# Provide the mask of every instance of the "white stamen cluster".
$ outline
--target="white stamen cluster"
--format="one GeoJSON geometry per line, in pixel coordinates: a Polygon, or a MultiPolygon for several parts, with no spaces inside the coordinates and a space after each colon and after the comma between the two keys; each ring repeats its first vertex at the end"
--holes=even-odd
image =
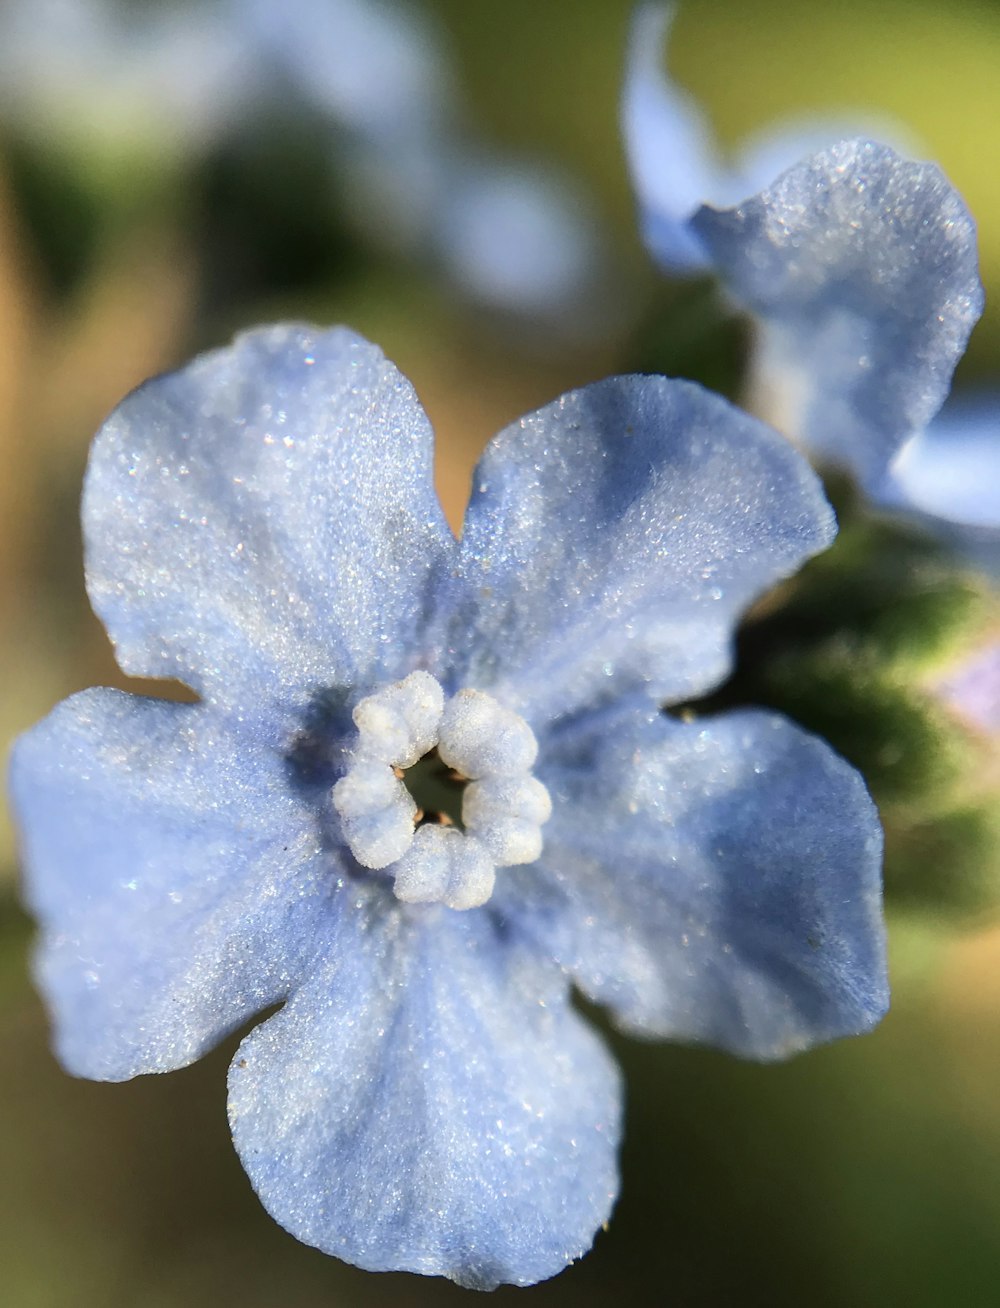
{"type": "Polygon", "coordinates": [[[396,896],[407,903],[441,903],[460,910],[484,905],[493,891],[496,868],[535,861],[542,850],[541,826],[552,813],[548,790],[530,774],[538,751],[535,737],[523,719],[481,691],[466,689],[446,701],[439,683],[428,673],[419,670],[360,701],[352,714],[359,733],[348,772],[333,788],[332,797],[344,838],[357,862],[368,869],[392,871],[396,896]],[[415,829],[418,809],[400,774],[436,747],[443,763],[469,781],[461,801],[464,830],[428,824],[415,829]]]}

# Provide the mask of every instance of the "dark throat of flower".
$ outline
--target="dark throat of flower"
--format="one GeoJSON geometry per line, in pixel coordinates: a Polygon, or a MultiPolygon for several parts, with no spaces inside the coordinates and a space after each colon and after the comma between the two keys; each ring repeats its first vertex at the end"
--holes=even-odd
{"type": "Polygon", "coordinates": [[[451,826],[464,831],[462,816],[463,794],[470,780],[443,762],[436,746],[408,769],[394,768],[417,806],[415,828],[428,824],[451,826]]]}

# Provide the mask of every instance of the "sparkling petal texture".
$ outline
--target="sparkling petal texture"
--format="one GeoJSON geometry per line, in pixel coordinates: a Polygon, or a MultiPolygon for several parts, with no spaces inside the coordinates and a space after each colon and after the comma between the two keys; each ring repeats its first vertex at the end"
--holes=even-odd
{"type": "Polygon", "coordinates": [[[433,601],[438,578],[455,547],[432,486],[432,429],[409,384],[375,347],[348,330],[281,326],[256,330],[178,372],[151,381],[128,397],[105,424],[93,447],[84,500],[87,576],[92,603],[113,638],[120,666],[133,675],[179,678],[245,720],[273,722],[322,689],[370,686],[409,671],[418,654],[413,638],[433,601]]]}
{"type": "Polygon", "coordinates": [[[142,1072],[164,1071],[191,1063],[234,1027],[288,993],[312,958],[317,930],[336,913],[337,859],[322,847],[314,817],[289,790],[284,759],[233,737],[207,708],[149,700],[108,690],[91,690],[69,699],[16,744],[10,786],[22,825],[29,905],[43,927],[36,972],[53,1014],[59,1056],[71,1072],[96,1079],[123,1080],[142,1072]]]}
{"type": "Polygon", "coordinates": [[[565,979],[558,970],[499,942],[487,914],[417,908],[410,918],[344,923],[324,969],[278,1014],[245,1038],[230,1072],[230,1110],[234,1141],[255,1188],[274,1217],[301,1240],[373,1270],[401,1269],[448,1276],[467,1286],[489,1288],[502,1281],[526,1285],[553,1274],[588,1248],[595,1230],[608,1215],[617,1191],[618,1072],[602,1045],[568,1007],[565,979]]]}
{"type": "Polygon", "coordinates": [[[631,719],[568,732],[540,774],[554,800],[540,864],[506,871],[498,882],[496,903],[509,920],[567,967],[584,992],[612,1008],[626,1029],[708,1043],[754,1058],[779,1058],[813,1043],[866,1030],[879,1020],[887,1005],[884,933],[881,917],[881,835],[876,812],[857,773],[823,743],[772,714],[744,712],[686,725],[659,716],[639,726],[631,719]]]}
{"type": "Polygon", "coordinates": [[[757,363],[765,386],[778,392],[779,426],[817,455],[849,467],[867,488],[879,484],[900,444],[931,421],[948,391],[953,370],[982,307],[974,223],[962,200],[935,165],[904,161],[886,146],[855,140],[839,144],[794,166],[764,191],[730,211],[702,207],[691,223],[731,291],[761,319],[762,342],[757,363]]]}
{"type": "Polygon", "coordinates": [[[467,596],[449,644],[458,650],[457,683],[484,688],[535,724],[578,706],[639,689],[656,698],[677,700],[708,689],[724,676],[730,664],[731,633],[746,604],[833,539],[833,517],[814,475],[778,435],[696,385],[654,377],[619,377],[574,391],[505,430],[489,446],[476,471],[461,546],[467,596]],[[472,642],[457,633],[474,630],[472,642]]]}
{"type": "MultiPolygon", "coordinates": [[[[867,112],[862,116],[857,114],[841,114],[834,117],[823,115],[799,115],[770,123],[746,137],[740,143],[733,185],[740,188],[731,194],[729,203],[734,204],[768,187],[782,174],[808,157],[824,151],[837,142],[853,139],[876,140],[911,158],[920,156],[921,144],[901,122],[884,115],[867,112]]],[[[721,207],[710,195],[706,194],[701,201],[721,207]]]]}
{"type": "Polygon", "coordinates": [[[296,1237],[365,1267],[445,1274],[465,1285],[528,1284],[553,1274],[586,1249],[615,1199],[620,1086],[612,1059],[567,1003],[570,977],[630,1026],[770,1057],[870,1025],[885,1007],[884,952],[878,916],[878,826],[859,777],[822,744],[768,714],[742,714],[685,727],[659,715],[656,702],[711,687],[728,669],[732,630],[746,604],[832,538],[833,516],[804,460],[780,436],[692,384],[628,376],[575,391],[504,431],[480,461],[461,545],[449,535],[431,487],[430,428],[408,385],[375,348],[348,332],[282,326],[255,332],[130,396],[97,437],[84,504],[90,586],[128,671],[188,679],[206,702],[184,706],[97,690],[70,700],[18,744],[11,769],[31,906],[43,929],[37,963],[63,1061],[73,1072],[110,1079],[181,1065],[272,1002],[286,1006],[245,1039],[230,1072],[233,1137],[263,1203],[296,1237]],[[390,765],[432,745],[468,778],[468,829],[413,825],[414,801],[390,765]]]}
{"type": "Polygon", "coordinates": [[[833,142],[855,136],[876,137],[914,153],[914,143],[901,123],[869,113],[824,118],[803,116],[770,125],[745,139],[732,163],[723,162],[709,121],[695,98],[676,85],[664,69],[665,49],[678,5],[651,0],[636,7],[630,32],[621,109],[621,123],[627,158],[640,209],[644,241],[658,263],[668,271],[679,274],[711,268],[713,259],[690,220],[703,204],[727,208],[769,184],[785,170],[833,142]]]}

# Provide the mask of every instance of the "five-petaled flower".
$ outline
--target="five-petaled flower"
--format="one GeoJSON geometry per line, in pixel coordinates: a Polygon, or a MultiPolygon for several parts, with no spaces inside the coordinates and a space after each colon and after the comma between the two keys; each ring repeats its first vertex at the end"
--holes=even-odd
{"type": "Polygon", "coordinates": [[[830,541],[834,521],[811,471],[785,440],[696,386],[655,377],[619,377],[571,393],[503,431],[480,460],[461,540],[451,535],[432,490],[432,431],[408,383],[375,348],[346,329],[264,328],[132,393],[106,423],[93,447],[84,500],[88,587],[127,674],[185,681],[201,698],[187,705],[96,688],[71,698],[17,744],[11,781],[23,834],[28,899],[43,929],[36,964],[66,1068],[109,1081],[184,1066],[268,1005],[283,1005],[242,1040],[230,1073],[233,1141],[266,1208],[299,1239],[365,1267],[445,1274],[466,1285],[527,1284],[553,1274],[586,1249],[616,1197],[620,1090],[615,1062],[569,1002],[574,984],[630,1031],[711,1043],[752,1058],[773,1058],[874,1024],[887,1004],[876,817],[859,776],[821,742],[767,711],[679,721],[659,708],[703,693],[727,674],[734,621],[753,597],[830,541]],[[452,827],[425,821],[432,807],[452,815],[452,827]]]}

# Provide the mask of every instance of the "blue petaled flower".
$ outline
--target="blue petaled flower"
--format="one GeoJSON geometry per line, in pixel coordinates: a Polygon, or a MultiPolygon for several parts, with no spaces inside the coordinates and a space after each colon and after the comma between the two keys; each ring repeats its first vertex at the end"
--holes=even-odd
{"type": "Polygon", "coordinates": [[[377,349],[349,331],[282,326],[257,330],[130,395],[104,426],[93,449],[83,501],[89,590],[128,674],[184,680],[201,698],[186,705],[96,688],[70,699],[16,745],[11,782],[23,833],[28,900],[43,929],[36,964],[66,1068],[108,1081],[184,1066],[269,1005],[284,1005],[243,1039],[230,1068],[230,1116],[235,1145],[266,1208],[299,1239],[367,1268],[444,1274],[466,1285],[528,1284],[553,1274],[586,1249],[616,1198],[621,1085],[613,1059],[569,1002],[573,985],[630,1031],[713,1044],[747,1057],[769,1059],[873,1025],[887,1005],[877,819],[860,777],[826,745],[771,712],[745,711],[698,721],[664,716],[658,705],[702,694],[727,674],[733,623],[752,598],[831,540],[833,517],[805,461],[779,436],[691,383],[625,376],[574,391],[503,431],[480,460],[461,540],[451,535],[432,489],[432,430],[408,383],[377,349]]]}
{"type": "MultiPolygon", "coordinates": [[[[910,499],[896,472],[903,445],[920,438],[904,462],[922,457],[924,434],[947,395],[954,369],[983,306],[974,223],[962,199],[935,165],[905,160],[888,147],[868,140],[843,140],[813,154],[818,128],[812,123],[756,149],[743,168],[727,171],[715,158],[707,127],[695,104],[669,82],[661,66],[662,44],[675,7],[657,3],[640,6],[634,20],[623,102],[623,127],[647,244],[655,258],[670,272],[712,269],[732,296],[755,315],[756,328],[751,405],[820,459],[849,469],[876,503],[897,505],[910,499]]],[[[980,514],[968,524],[1000,541],[1000,505],[993,504],[988,526],[980,514]]],[[[967,522],[959,495],[934,511],[957,525],[967,522]]],[[[948,425],[930,440],[947,449],[948,425]]],[[[934,527],[955,538],[957,532],[940,520],[934,527]]],[[[959,460],[957,444],[946,457],[959,460]]],[[[829,128],[828,141],[844,134],[829,128]]],[[[989,462],[980,473],[989,480],[989,462]]]]}
{"type": "Polygon", "coordinates": [[[593,332],[600,302],[603,327],[617,295],[612,258],[592,201],[580,185],[542,161],[502,155],[469,131],[469,113],[456,83],[450,49],[431,12],[409,0],[228,0],[236,29],[250,39],[266,78],[277,78],[283,103],[290,95],[307,105],[326,128],[341,203],[363,237],[427,259],[475,301],[524,317],[540,319],[568,333],[593,332]]]}
{"type": "Polygon", "coordinates": [[[117,0],[6,0],[0,8],[0,122],[53,145],[85,154],[96,142],[139,145],[156,154],[178,157],[202,152],[236,128],[252,103],[260,74],[248,39],[222,3],[136,5],[117,0]]]}

